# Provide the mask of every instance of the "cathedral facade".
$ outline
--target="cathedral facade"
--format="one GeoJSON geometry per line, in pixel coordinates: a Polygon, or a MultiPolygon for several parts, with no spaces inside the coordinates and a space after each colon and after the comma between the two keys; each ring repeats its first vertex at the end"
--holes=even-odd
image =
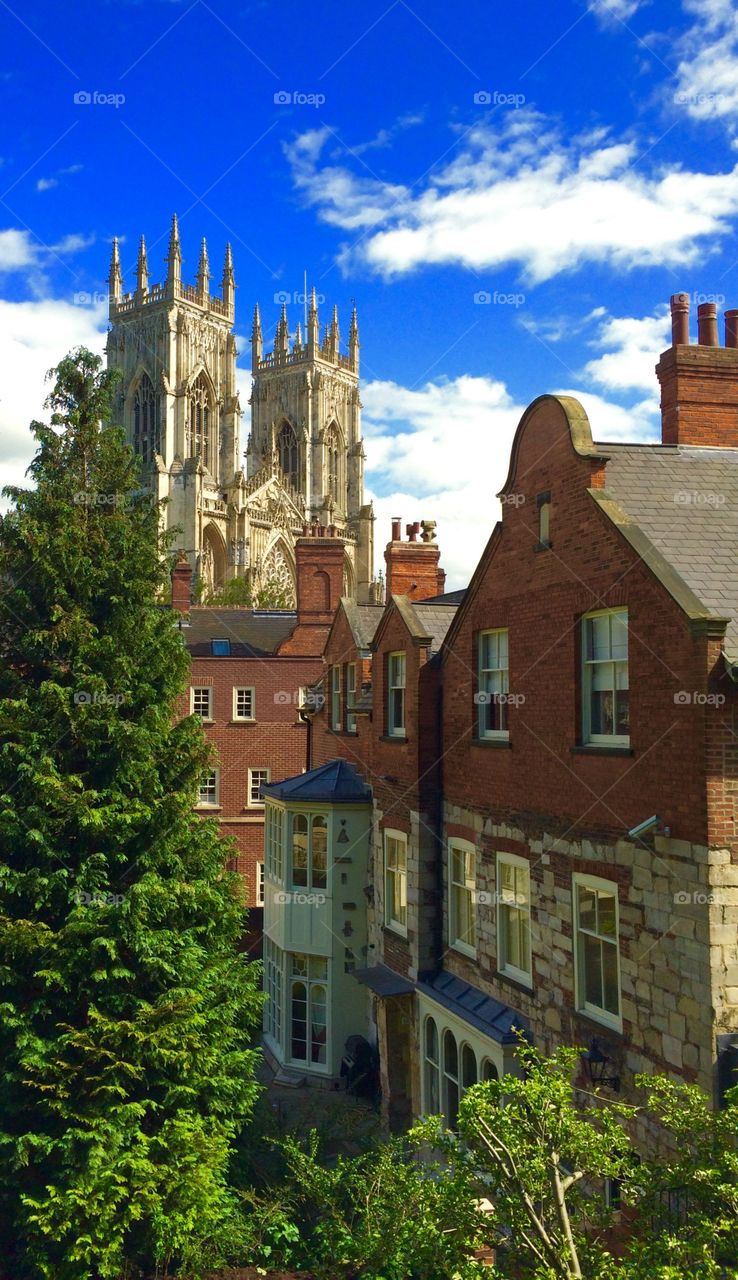
{"type": "Polygon", "coordinates": [[[295,602],[295,542],[306,526],[331,528],[345,541],[344,593],[363,602],[373,598],[373,511],[364,501],[364,456],[360,419],[358,323],[353,310],[347,353],[342,352],[337,309],[322,334],[313,290],[304,335],[300,323],[290,336],[286,307],[282,311],[272,351],[265,351],[259,309],[255,308],[252,330],[251,428],[245,452],[241,440],[242,411],[237,386],[235,321],[235,283],[230,245],[226,250],[219,296],[211,294],[208,253],[203,240],[194,286],[184,283],[178,223],[173,217],[164,283],[150,284],[145,242],[141,237],[134,293],[124,293],[118,245],[114,240],[109,280],[110,324],[107,347],[108,365],[122,372],[115,417],[141,461],[143,477],[165,503],[163,518],[168,528],[177,530],[174,547],[189,559],[206,600],[236,578],[245,579],[256,599],[261,591],[289,608],[295,602]]]}

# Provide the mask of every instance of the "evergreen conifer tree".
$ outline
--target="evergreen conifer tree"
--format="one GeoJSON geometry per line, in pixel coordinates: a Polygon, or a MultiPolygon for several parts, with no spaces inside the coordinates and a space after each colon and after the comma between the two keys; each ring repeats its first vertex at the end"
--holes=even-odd
{"type": "Polygon", "coordinates": [[[61,361],[49,401],[51,425],[31,424],[39,447],[31,469],[34,488],[6,490],[13,506],[0,521],[0,1235],[11,1275],[69,1280],[136,1275],[213,1260],[234,1208],[226,1177],[233,1136],[248,1115],[255,1096],[253,1036],[261,1004],[255,969],[239,951],[245,914],[239,880],[225,870],[228,849],[213,823],[192,812],[197,783],[208,763],[208,748],[198,723],[177,715],[178,700],[187,686],[189,662],[172,611],[160,605],[167,569],[158,505],[140,486],[137,462],[118,428],[106,428],[117,375],[100,370],[100,359],[80,349],[61,361]]]}

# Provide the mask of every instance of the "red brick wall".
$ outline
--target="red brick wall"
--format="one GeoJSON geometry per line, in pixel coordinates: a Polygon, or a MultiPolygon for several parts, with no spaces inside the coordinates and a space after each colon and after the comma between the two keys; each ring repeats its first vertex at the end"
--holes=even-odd
{"type": "Polygon", "coordinates": [[[677,692],[707,689],[708,661],[704,638],[691,636],[685,615],[587,494],[591,462],[575,454],[566,431],[561,432],[556,403],[545,401],[534,411],[522,438],[499,537],[446,657],[444,673],[444,786],[447,800],[529,819],[548,830],[571,831],[572,840],[591,831],[617,836],[658,810],[676,837],[705,843],[707,836],[704,747],[705,722],[715,708],[674,704],[677,692]],[[591,609],[628,605],[632,757],[576,754],[580,733],[580,618],[591,609]],[[511,747],[497,747],[473,741],[477,632],[488,627],[509,628],[509,690],[526,701],[509,709],[511,747]],[[552,549],[537,553],[536,494],[550,489],[552,549]]]}
{"type": "Polygon", "coordinates": [[[656,370],[661,384],[662,438],[664,443],[675,443],[730,447],[738,447],[738,349],[697,345],[670,347],[662,355],[656,370]]]}
{"type": "MultiPolygon", "coordinates": [[[[319,679],[322,669],[321,660],[272,657],[261,659],[194,657],[192,661],[191,686],[212,686],[212,712],[214,723],[204,728],[214,750],[214,763],[220,770],[220,806],[215,815],[219,818],[224,835],[233,837],[238,848],[232,864],[247,881],[249,904],[254,905],[256,863],[263,860],[263,809],[248,807],[248,768],[269,768],[274,782],[301,773],[306,767],[307,729],[298,716],[298,689],[319,679]],[[232,722],[233,687],[255,687],[255,723],[232,722]]],[[[183,713],[190,713],[189,694],[182,707],[183,713]]]]}

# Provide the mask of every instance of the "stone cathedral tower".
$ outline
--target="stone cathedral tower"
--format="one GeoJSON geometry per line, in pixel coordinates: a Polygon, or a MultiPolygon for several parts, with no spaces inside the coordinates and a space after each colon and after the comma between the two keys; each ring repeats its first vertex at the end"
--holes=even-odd
{"type": "Polygon", "coordinates": [[[337,312],[321,343],[314,299],[304,344],[299,324],[291,345],[285,308],[278,324],[274,352],[265,354],[257,306],[252,335],[252,423],[244,468],[234,335],[235,283],[230,246],[226,248],[220,296],[211,295],[208,251],[203,239],[194,287],[183,282],[179,231],[176,216],[172,220],[165,282],[150,285],[146,246],[141,237],[134,292],[124,294],[118,243],[114,240],[109,280],[108,365],[123,372],[116,415],[142,462],[144,476],[160,499],[168,498],[164,518],[168,526],[179,528],[176,546],[187,555],[207,595],[234,578],[246,578],[255,591],[277,585],[287,600],[295,601],[295,541],[307,526],[335,526],[345,545],[345,592],[364,602],[373,597],[373,512],[363,501],[363,460],[358,382],[359,348],[356,314],[352,316],[348,356],[340,352],[337,312]]]}

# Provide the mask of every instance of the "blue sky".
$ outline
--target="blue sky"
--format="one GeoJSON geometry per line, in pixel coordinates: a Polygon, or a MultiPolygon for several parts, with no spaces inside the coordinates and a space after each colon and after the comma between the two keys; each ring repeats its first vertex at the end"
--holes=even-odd
{"type": "MultiPolygon", "coordinates": [[[[738,20],[730,0],[594,0],[521,0],[517,3],[364,0],[364,4],[225,3],[221,0],[87,0],[71,5],[0,2],[0,370],[0,462],[4,481],[17,481],[30,455],[27,421],[41,409],[43,371],[78,341],[101,347],[110,238],[121,236],[126,287],[130,287],[139,234],[146,233],[153,279],[161,275],[171,211],[180,214],[186,277],[195,274],[200,238],[205,234],[218,280],[226,239],[233,243],[237,283],[237,332],[244,339],[257,298],[268,330],[277,322],[276,292],[299,293],[305,271],[329,307],[337,301],[346,332],[351,299],[359,306],[369,485],[376,499],[380,546],[391,516],[435,518],[451,586],[468,578],[499,510],[494,495],[504,479],[513,430],[526,403],[543,391],[571,391],[584,400],[597,438],[649,438],[657,433],[656,355],[666,345],[668,297],[676,290],[738,306],[738,253],[734,231],[738,197],[738,20]]],[[[242,342],[245,389],[248,347],[242,342]]]]}

